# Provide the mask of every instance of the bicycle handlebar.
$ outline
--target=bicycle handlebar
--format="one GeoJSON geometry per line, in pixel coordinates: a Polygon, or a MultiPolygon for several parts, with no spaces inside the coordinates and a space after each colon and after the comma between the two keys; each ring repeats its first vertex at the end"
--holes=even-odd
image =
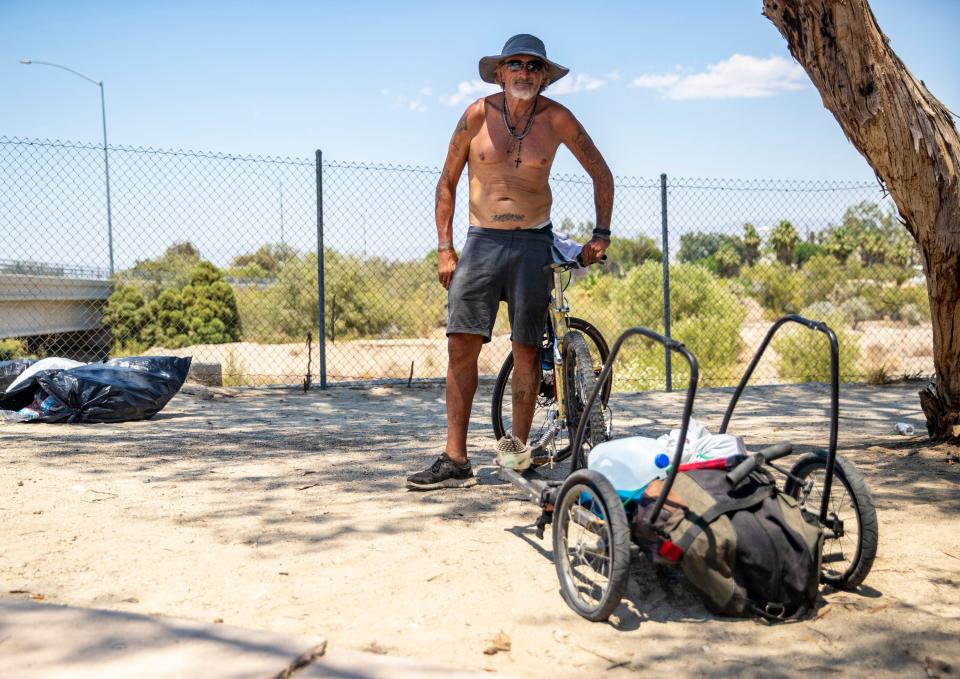
{"type": "Polygon", "coordinates": [[[725,476],[729,482],[735,485],[742,481],[759,466],[791,454],[793,451],[792,443],[787,442],[770,446],[757,453],[750,455],[725,476]]]}
{"type": "MultiPolygon", "coordinates": [[[[542,271],[565,271],[580,268],[586,268],[591,265],[584,266],[581,261],[580,254],[578,254],[576,260],[570,260],[562,263],[552,262],[544,267],[542,271]]],[[[605,253],[599,261],[592,263],[597,264],[608,259],[605,253]]]]}

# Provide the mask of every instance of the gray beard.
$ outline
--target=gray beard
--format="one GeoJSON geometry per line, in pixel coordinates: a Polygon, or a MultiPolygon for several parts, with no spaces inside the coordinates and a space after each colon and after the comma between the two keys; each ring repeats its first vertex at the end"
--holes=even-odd
{"type": "Polygon", "coordinates": [[[525,101],[533,100],[537,94],[536,89],[532,87],[530,88],[518,88],[515,86],[511,86],[509,94],[513,97],[525,101]]]}

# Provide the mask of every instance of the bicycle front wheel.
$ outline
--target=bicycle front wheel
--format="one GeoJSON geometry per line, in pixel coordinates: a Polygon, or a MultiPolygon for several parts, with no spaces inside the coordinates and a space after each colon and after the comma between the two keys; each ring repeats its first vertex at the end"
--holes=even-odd
{"type": "MultiPolygon", "coordinates": [[[[502,365],[495,383],[491,406],[491,418],[494,435],[497,440],[512,431],[512,379],[514,364],[514,358],[512,352],[507,355],[502,365]]],[[[552,418],[557,412],[555,384],[555,370],[543,370],[528,441],[532,444],[540,439],[553,424],[552,418]]],[[[592,369],[596,377],[599,373],[609,353],[608,345],[599,330],[588,322],[580,318],[570,317],[568,321],[570,328],[582,334],[593,358],[592,369]]],[[[560,462],[568,458],[571,452],[570,440],[565,429],[556,442],[555,462],[560,462]]],[[[612,378],[604,386],[601,396],[604,407],[609,397],[612,382],[612,378]]],[[[546,463],[549,459],[544,456],[535,456],[533,460],[534,466],[546,463]]],[[[545,336],[544,340],[546,344],[550,339],[545,336]]]]}
{"type": "MultiPolygon", "coordinates": [[[[853,464],[837,455],[830,495],[826,500],[827,509],[821,571],[822,581],[840,589],[854,589],[863,582],[872,567],[878,549],[878,523],[874,502],[863,477],[853,464]]],[[[827,466],[827,452],[818,450],[799,459],[790,472],[800,480],[799,484],[788,477],[784,491],[798,500],[807,512],[819,516],[824,497],[822,492],[827,466]]]]}
{"type": "Polygon", "coordinates": [[[583,454],[579,461],[575,459],[573,465],[575,469],[585,466],[586,454],[590,449],[608,438],[605,418],[600,398],[596,399],[589,411],[585,412],[587,401],[596,388],[597,376],[593,368],[593,359],[583,334],[576,332],[570,332],[565,336],[564,357],[564,391],[566,399],[567,423],[571,445],[575,443],[575,438],[581,419],[586,419],[583,441],[583,454]]]}

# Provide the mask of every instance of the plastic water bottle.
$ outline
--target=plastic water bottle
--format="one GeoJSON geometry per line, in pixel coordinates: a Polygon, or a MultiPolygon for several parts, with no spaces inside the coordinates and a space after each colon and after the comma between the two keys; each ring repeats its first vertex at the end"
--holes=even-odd
{"type": "Polygon", "coordinates": [[[541,347],[539,351],[540,364],[542,372],[548,372],[553,370],[554,361],[553,358],[553,346],[549,346],[545,347],[541,347]]]}
{"type": "Polygon", "coordinates": [[[897,422],[894,427],[896,433],[907,436],[912,436],[916,434],[914,427],[910,424],[902,422],[897,422]]]}
{"type": "Polygon", "coordinates": [[[646,437],[637,436],[617,439],[600,443],[591,450],[588,461],[588,468],[598,471],[608,479],[621,497],[634,499],[652,480],[665,478],[668,474],[671,462],[670,456],[656,439],[646,437]]]}

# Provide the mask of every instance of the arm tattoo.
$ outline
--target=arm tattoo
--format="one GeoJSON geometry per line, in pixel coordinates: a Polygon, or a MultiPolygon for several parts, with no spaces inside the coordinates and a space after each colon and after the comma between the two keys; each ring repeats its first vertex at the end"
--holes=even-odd
{"type": "Polygon", "coordinates": [[[602,157],[591,139],[583,127],[578,124],[578,131],[573,143],[581,156],[585,165],[594,166],[603,162],[602,157]]]}
{"type": "Polygon", "coordinates": [[[496,222],[509,222],[522,221],[526,219],[525,215],[521,214],[509,213],[494,214],[491,221],[496,222]]]}
{"type": "Polygon", "coordinates": [[[467,114],[464,112],[459,121],[451,137],[450,146],[455,149],[459,149],[458,136],[468,130],[467,114]]]}
{"type": "Polygon", "coordinates": [[[611,174],[599,151],[583,127],[578,122],[577,127],[577,133],[573,141],[572,151],[587,171],[594,179],[595,204],[597,212],[597,221],[595,225],[599,228],[608,229],[611,221],[614,188],[611,174]]]}

